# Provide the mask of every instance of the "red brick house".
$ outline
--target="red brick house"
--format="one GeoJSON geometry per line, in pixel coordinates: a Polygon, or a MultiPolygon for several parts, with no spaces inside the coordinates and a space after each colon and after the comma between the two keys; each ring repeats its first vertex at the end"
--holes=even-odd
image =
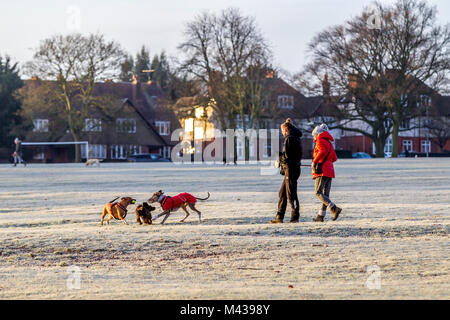
{"type": "MultiPolygon", "coordinates": [[[[114,96],[113,102],[103,108],[103,112],[94,109],[85,120],[85,127],[79,140],[89,142],[89,158],[97,158],[109,161],[122,161],[131,155],[142,153],[156,153],[170,160],[171,149],[177,142],[172,142],[170,138],[173,131],[180,127],[177,117],[167,106],[165,95],[159,86],[154,82],[150,84],[144,83],[105,82],[96,84],[94,90],[94,96],[114,96]]],[[[53,129],[51,114],[47,113],[33,114],[33,128],[26,136],[23,142],[65,142],[74,141],[72,135],[67,129],[61,134],[54,134],[53,129]]],[[[69,145],[51,146],[24,146],[24,148],[33,150],[32,158],[37,161],[48,162],[66,162],[73,161],[74,155],[74,145],[69,145]]],[[[87,159],[86,148],[82,147],[81,154],[83,159],[87,159]]],[[[29,85],[38,80],[27,80],[25,85],[29,85]]]]}
{"type": "MultiPolygon", "coordinates": [[[[438,140],[427,127],[427,123],[433,118],[446,119],[448,124],[450,117],[450,96],[443,96],[424,85],[420,95],[420,104],[427,112],[422,112],[416,111],[417,114],[413,116],[410,120],[403,121],[401,125],[398,140],[399,152],[407,151],[411,153],[420,153],[424,154],[431,153],[436,154],[450,151],[450,140],[447,141],[443,148],[439,147],[438,140]]],[[[348,150],[353,153],[358,152],[364,152],[375,156],[375,146],[372,140],[360,133],[338,129],[333,129],[331,133],[335,139],[335,146],[336,150],[348,150]]],[[[334,123],[339,114],[338,107],[346,108],[351,101],[339,103],[340,104],[331,103],[327,96],[324,87],[324,95],[307,99],[316,99],[315,107],[308,117],[313,124],[324,122],[334,123]]],[[[392,151],[392,136],[386,140],[385,151],[386,156],[389,156],[392,151]]],[[[363,128],[365,123],[358,121],[351,121],[351,126],[355,128],[363,128]]]]}

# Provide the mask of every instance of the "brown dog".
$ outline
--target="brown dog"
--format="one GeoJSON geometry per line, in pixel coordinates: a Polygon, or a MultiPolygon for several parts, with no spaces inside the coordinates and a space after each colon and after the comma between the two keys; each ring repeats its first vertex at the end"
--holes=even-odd
{"type": "Polygon", "coordinates": [[[101,218],[101,225],[103,225],[103,220],[106,215],[109,214],[109,216],[107,220],[108,225],[109,221],[113,218],[120,220],[125,224],[127,224],[125,220],[124,220],[127,214],[127,207],[131,204],[135,204],[136,200],[130,197],[122,197],[120,201],[121,202],[113,202],[119,198],[114,199],[109,202],[104,206],[101,218]]]}
{"type": "Polygon", "coordinates": [[[199,222],[201,223],[201,212],[195,208],[195,204],[197,200],[207,200],[210,196],[209,191],[206,198],[198,198],[188,193],[181,193],[177,195],[172,197],[164,195],[164,193],[160,190],[154,193],[151,198],[148,199],[147,202],[152,203],[159,202],[163,210],[163,212],[155,216],[154,221],[158,218],[163,215],[165,215],[161,224],[163,224],[169,216],[171,212],[177,211],[180,207],[185,211],[186,215],[180,222],[184,222],[186,218],[190,215],[187,210],[187,206],[198,214],[199,218],[199,222]]]}
{"type": "Polygon", "coordinates": [[[152,206],[145,202],[140,205],[138,205],[135,211],[136,215],[136,221],[141,225],[142,223],[147,224],[152,224],[152,218],[151,211],[154,211],[156,208],[152,206]]]}

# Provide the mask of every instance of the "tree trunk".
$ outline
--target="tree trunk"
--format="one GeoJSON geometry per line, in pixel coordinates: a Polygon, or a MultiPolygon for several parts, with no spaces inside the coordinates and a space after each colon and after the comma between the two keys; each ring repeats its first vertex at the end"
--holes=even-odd
{"type": "Polygon", "coordinates": [[[384,154],[385,140],[382,138],[378,137],[375,139],[374,140],[376,152],[376,157],[379,158],[384,158],[384,154]]]}
{"type": "MultiPolygon", "coordinates": [[[[81,146],[79,144],[75,144],[75,157],[74,162],[76,163],[81,162],[81,146]]],[[[79,139],[78,135],[73,132],[72,133],[75,143],[79,141],[79,139]]],[[[87,157],[88,159],[88,154],[87,157]]]]}
{"type": "Polygon", "coordinates": [[[399,122],[398,119],[394,119],[393,123],[392,134],[392,157],[398,157],[399,150],[398,141],[399,126],[399,122]]]}
{"type": "MultiPolygon", "coordinates": [[[[72,116],[70,112],[70,110],[68,114],[68,119],[69,129],[72,134],[74,142],[79,142],[79,136],[74,127],[73,122],[72,116]]],[[[75,144],[75,157],[74,162],[76,163],[81,162],[81,149],[79,144],[75,144]]],[[[87,157],[88,159],[88,154],[87,157]]]]}

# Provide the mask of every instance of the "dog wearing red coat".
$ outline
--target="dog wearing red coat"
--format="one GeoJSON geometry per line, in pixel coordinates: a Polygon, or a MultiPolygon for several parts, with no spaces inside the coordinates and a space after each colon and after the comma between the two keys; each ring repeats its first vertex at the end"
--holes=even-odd
{"type": "Polygon", "coordinates": [[[188,193],[181,193],[173,197],[165,195],[163,191],[159,190],[160,191],[154,193],[151,198],[147,200],[148,203],[152,203],[159,202],[163,211],[163,212],[155,216],[153,220],[155,220],[161,216],[165,215],[161,223],[161,224],[165,224],[164,223],[172,212],[177,211],[180,207],[185,211],[186,215],[180,222],[184,222],[186,218],[190,215],[186,208],[189,206],[189,208],[197,213],[199,217],[199,221],[201,224],[201,212],[195,208],[195,203],[199,200],[207,200],[210,196],[209,192],[206,193],[208,194],[206,198],[199,198],[192,195],[188,193]]]}

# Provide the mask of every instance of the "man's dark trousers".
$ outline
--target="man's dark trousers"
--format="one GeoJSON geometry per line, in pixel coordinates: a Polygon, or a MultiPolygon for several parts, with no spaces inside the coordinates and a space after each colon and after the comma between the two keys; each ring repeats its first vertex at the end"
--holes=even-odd
{"type": "Polygon", "coordinates": [[[284,165],[284,169],[285,177],[281,186],[279,193],[279,200],[278,205],[277,220],[283,221],[287,205],[288,201],[292,210],[291,217],[291,221],[299,219],[299,203],[297,193],[297,180],[299,179],[301,170],[299,165],[284,165]]]}

